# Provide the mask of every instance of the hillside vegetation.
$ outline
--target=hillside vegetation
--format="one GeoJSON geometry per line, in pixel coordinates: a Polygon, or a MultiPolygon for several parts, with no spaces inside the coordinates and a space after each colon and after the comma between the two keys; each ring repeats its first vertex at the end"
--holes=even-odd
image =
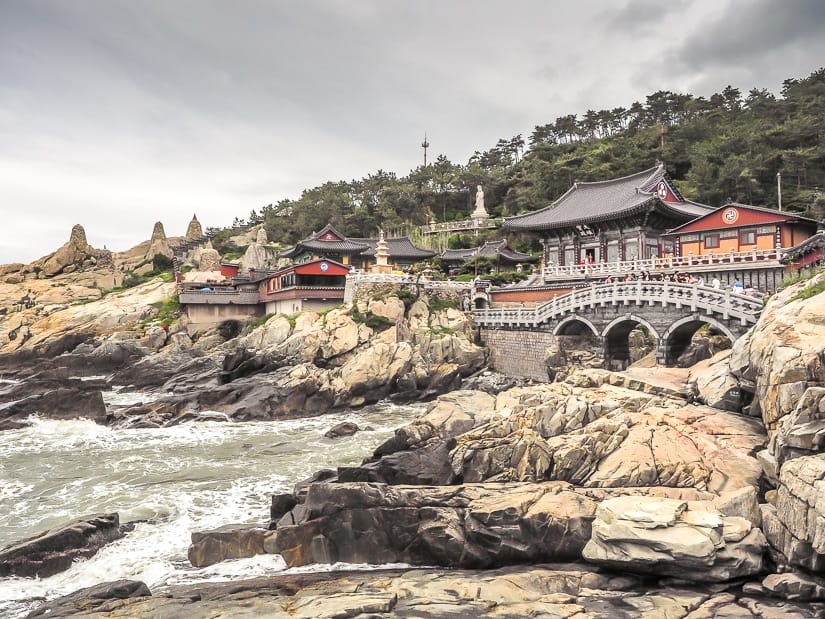
{"type": "Polygon", "coordinates": [[[406,226],[424,224],[428,218],[440,221],[466,218],[472,210],[476,184],[484,187],[487,207],[493,216],[507,216],[543,207],[566,191],[575,180],[603,180],[632,173],[652,166],[656,159],[666,161],[669,173],[686,198],[716,206],[730,200],[770,207],[777,207],[777,173],[781,171],[783,208],[820,219],[825,215],[825,200],[820,192],[825,186],[825,67],[802,79],[785,79],[778,97],[763,88],[744,93],[730,86],[708,98],[660,90],[626,107],[566,115],[536,127],[526,141],[522,135],[499,140],[491,149],[475,152],[466,164],[452,162],[442,155],[402,177],[380,169],[359,180],[329,182],[306,191],[296,200],[284,200],[250,212],[249,223],[264,221],[270,237],[291,243],[331,222],[349,236],[375,236],[378,228],[401,231],[406,226]]]}

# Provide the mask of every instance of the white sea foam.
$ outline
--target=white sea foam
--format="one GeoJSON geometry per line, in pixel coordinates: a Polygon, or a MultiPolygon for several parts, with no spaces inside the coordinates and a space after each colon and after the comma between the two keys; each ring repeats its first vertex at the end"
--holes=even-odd
{"type": "MultiPolygon", "coordinates": [[[[150,588],[166,584],[258,576],[285,570],[283,560],[275,554],[228,562],[196,571],[185,559],[191,532],[236,523],[265,526],[272,494],[289,490],[293,484],[321,468],[357,464],[396,428],[418,414],[423,407],[383,405],[363,410],[306,419],[246,423],[202,422],[157,429],[111,429],[87,420],[60,421],[31,417],[32,426],[4,433],[0,453],[0,547],[89,513],[118,512],[123,523],[135,522],[135,529],[122,539],[107,545],[88,560],[77,562],[66,572],[43,579],[0,579],[0,616],[19,616],[32,606],[25,601],[35,597],[53,598],[97,583],[122,578],[143,580],[150,588]],[[344,420],[373,429],[335,440],[322,437],[325,431],[344,420]]],[[[336,566],[310,566],[292,571],[333,570],[336,566]]],[[[337,569],[373,569],[377,566],[340,565],[337,569]]]]}

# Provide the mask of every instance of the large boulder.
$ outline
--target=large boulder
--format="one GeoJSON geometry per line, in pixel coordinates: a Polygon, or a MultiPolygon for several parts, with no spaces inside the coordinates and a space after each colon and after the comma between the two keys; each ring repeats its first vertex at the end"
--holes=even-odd
{"type": "Polygon", "coordinates": [[[42,394],[33,395],[5,404],[0,404],[0,430],[10,427],[16,427],[16,423],[24,420],[31,415],[38,415],[49,418],[58,419],[67,419],[88,418],[100,423],[106,422],[107,410],[100,391],[90,391],[73,387],[52,389],[42,394]]]}
{"type": "Polygon", "coordinates": [[[739,380],[731,373],[729,364],[731,353],[730,349],[721,352],[709,359],[701,361],[692,367],[688,379],[688,383],[697,401],[701,402],[715,408],[736,412],[740,412],[742,408],[742,390],[739,380]]]}
{"type": "Polygon", "coordinates": [[[188,551],[188,558],[191,564],[196,567],[203,567],[226,560],[252,557],[264,553],[264,539],[268,533],[266,529],[258,528],[247,525],[225,525],[217,529],[191,533],[191,544],[188,551]]]}
{"type": "Polygon", "coordinates": [[[700,582],[722,582],[759,573],[762,569],[762,557],[767,544],[762,532],[745,519],[738,517],[725,517],[708,503],[695,503],[665,498],[628,496],[609,499],[599,504],[592,526],[592,537],[583,550],[583,557],[590,562],[627,571],[658,575],[668,575],[700,582]]]}
{"type": "Polygon", "coordinates": [[[267,552],[281,554],[289,566],[334,562],[369,563],[405,562],[420,565],[440,565],[456,567],[487,567],[525,561],[576,559],[590,536],[590,525],[597,503],[564,484],[479,484],[448,487],[416,486],[392,486],[370,483],[317,483],[309,486],[305,501],[281,519],[274,533],[266,538],[264,545],[267,552]]]}
{"type": "Polygon", "coordinates": [[[802,284],[790,287],[775,294],[765,308],[757,324],[749,333],[734,344],[731,360],[731,369],[738,379],[755,383],[755,402],[759,407],[769,438],[776,432],[781,419],[795,410],[800,399],[808,387],[825,386],[825,357],[822,353],[825,348],[825,306],[822,293],[803,299],[794,299],[803,288],[820,285],[825,279],[825,272],[802,284]]]}

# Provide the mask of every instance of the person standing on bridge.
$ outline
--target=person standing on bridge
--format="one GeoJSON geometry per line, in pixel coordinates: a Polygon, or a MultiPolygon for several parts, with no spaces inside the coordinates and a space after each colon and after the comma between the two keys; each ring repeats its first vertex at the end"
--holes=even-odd
{"type": "Polygon", "coordinates": [[[720,289],[721,285],[721,283],[718,277],[714,276],[713,280],[712,281],[712,287],[715,289],[720,289]]]}
{"type": "Polygon", "coordinates": [[[744,287],[741,281],[738,277],[736,277],[733,284],[732,288],[734,293],[739,294],[743,294],[744,292],[744,287]]]}

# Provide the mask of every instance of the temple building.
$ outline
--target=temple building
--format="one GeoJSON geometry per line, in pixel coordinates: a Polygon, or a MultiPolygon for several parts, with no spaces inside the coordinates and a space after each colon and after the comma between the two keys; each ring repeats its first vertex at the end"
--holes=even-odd
{"type": "Polygon", "coordinates": [[[516,270],[518,264],[524,264],[537,261],[533,256],[517,251],[510,247],[506,239],[496,241],[489,241],[478,247],[463,249],[449,249],[439,254],[443,264],[451,271],[457,270],[465,263],[474,261],[479,256],[490,257],[494,263],[496,272],[516,270]]]}
{"type": "MultiPolygon", "coordinates": [[[[331,225],[327,224],[323,229],[298,242],[295,246],[281,253],[280,256],[291,260],[296,263],[321,259],[330,260],[362,270],[369,270],[374,261],[378,240],[363,238],[347,238],[331,225]]],[[[395,270],[402,270],[417,262],[432,258],[436,253],[416,247],[408,237],[386,239],[389,252],[388,264],[395,270]]]]}
{"type": "Polygon", "coordinates": [[[667,236],[673,238],[675,243],[675,254],[679,256],[704,256],[744,252],[755,252],[759,255],[774,256],[777,250],[796,246],[813,236],[817,232],[818,222],[795,213],[783,212],[772,209],[736,203],[730,203],[670,231],[667,236]]]}
{"type": "Polygon", "coordinates": [[[326,259],[317,259],[291,265],[266,276],[259,284],[259,294],[260,302],[265,304],[265,312],[269,314],[282,313],[289,314],[302,311],[320,310],[342,304],[347,274],[351,268],[339,262],[326,259]]]}
{"type": "Polygon", "coordinates": [[[672,255],[674,251],[673,238],[665,236],[665,232],[711,212],[713,208],[684,199],[669,178],[663,164],[659,163],[655,167],[624,177],[600,182],[577,182],[564,194],[550,205],[537,211],[504,219],[503,228],[519,232],[533,232],[540,235],[544,249],[544,265],[574,265],[584,263],[601,263],[653,258],[672,255]]]}

